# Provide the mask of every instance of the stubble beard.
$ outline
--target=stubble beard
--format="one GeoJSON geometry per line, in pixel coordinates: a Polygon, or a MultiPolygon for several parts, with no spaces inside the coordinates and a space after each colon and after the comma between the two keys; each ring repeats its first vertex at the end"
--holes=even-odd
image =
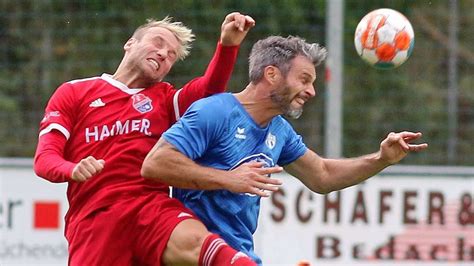
{"type": "Polygon", "coordinates": [[[291,108],[291,103],[292,99],[288,98],[290,97],[290,90],[289,86],[286,85],[276,90],[271,93],[270,97],[273,102],[279,106],[285,116],[286,116],[293,119],[297,119],[301,116],[303,112],[303,108],[291,108]]]}

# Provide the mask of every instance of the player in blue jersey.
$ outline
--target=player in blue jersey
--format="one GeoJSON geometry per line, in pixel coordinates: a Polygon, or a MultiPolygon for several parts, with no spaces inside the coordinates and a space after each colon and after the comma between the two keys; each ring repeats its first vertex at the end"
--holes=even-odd
{"type": "Polygon", "coordinates": [[[391,133],[381,143],[379,151],[361,157],[345,159],[325,159],[306,147],[301,138],[281,115],[297,119],[302,113],[304,104],[315,95],[316,66],[325,59],[326,50],[317,44],[311,44],[300,38],[271,36],[256,43],[251,50],[249,72],[250,82],[242,92],[234,94],[223,93],[199,101],[193,104],[181,120],[166,132],[148,155],[142,167],[143,176],[156,179],[175,187],[175,195],[197,214],[211,232],[219,234],[227,243],[261,263],[253,248],[253,235],[257,226],[260,198],[269,196],[269,192],[277,190],[281,182],[268,175],[282,170],[281,165],[289,173],[301,180],[308,188],[317,193],[327,193],[359,183],[377,173],[389,165],[397,163],[411,151],[421,151],[427,147],[427,143],[411,144],[421,137],[421,133],[407,132],[391,133]]]}

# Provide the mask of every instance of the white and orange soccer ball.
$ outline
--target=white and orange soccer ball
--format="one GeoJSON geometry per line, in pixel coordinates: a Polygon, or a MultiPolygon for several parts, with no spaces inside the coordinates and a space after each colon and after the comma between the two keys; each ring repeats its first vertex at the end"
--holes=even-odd
{"type": "Polygon", "coordinates": [[[373,11],[364,16],[356,28],[354,41],[357,52],[364,61],[377,68],[386,69],[394,68],[399,66],[407,60],[411,54],[414,46],[414,32],[410,21],[401,13],[392,9],[382,8],[373,11]]]}

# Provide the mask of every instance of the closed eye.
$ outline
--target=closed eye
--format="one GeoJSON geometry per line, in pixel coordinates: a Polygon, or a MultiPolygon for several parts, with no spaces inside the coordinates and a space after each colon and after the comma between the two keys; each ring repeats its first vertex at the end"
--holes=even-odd
{"type": "Polygon", "coordinates": [[[304,78],[303,77],[302,82],[304,85],[312,84],[312,80],[308,78],[304,78]]]}
{"type": "Polygon", "coordinates": [[[160,37],[158,36],[154,38],[153,38],[152,42],[155,47],[160,49],[163,48],[164,44],[164,40],[160,37]]]}
{"type": "Polygon", "coordinates": [[[175,51],[171,51],[168,53],[168,57],[172,60],[175,60],[177,57],[177,53],[175,51]]]}

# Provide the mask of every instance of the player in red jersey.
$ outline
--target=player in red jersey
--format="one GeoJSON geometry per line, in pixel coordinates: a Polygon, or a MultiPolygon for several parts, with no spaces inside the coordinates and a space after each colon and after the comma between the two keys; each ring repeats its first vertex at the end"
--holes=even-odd
{"type": "Polygon", "coordinates": [[[105,74],[96,77],[66,82],[55,91],[47,105],[44,118],[41,122],[34,167],[36,174],[52,182],[68,182],[67,196],[70,206],[65,218],[65,235],[69,243],[69,265],[172,265],[176,264],[229,265],[255,265],[249,259],[231,248],[218,236],[209,233],[202,223],[178,201],[169,197],[169,185],[145,179],[140,176],[142,162],[148,152],[160,137],[184,112],[193,101],[212,94],[224,91],[233,69],[240,43],[255,23],[251,17],[235,12],[226,16],[221,28],[221,34],[216,51],[204,75],[189,82],[178,91],[170,84],[162,81],[176,61],[186,58],[194,37],[192,31],[179,22],[174,22],[168,17],[160,21],[152,20],[138,28],[124,46],[124,56],[114,75],[105,74]]]}

